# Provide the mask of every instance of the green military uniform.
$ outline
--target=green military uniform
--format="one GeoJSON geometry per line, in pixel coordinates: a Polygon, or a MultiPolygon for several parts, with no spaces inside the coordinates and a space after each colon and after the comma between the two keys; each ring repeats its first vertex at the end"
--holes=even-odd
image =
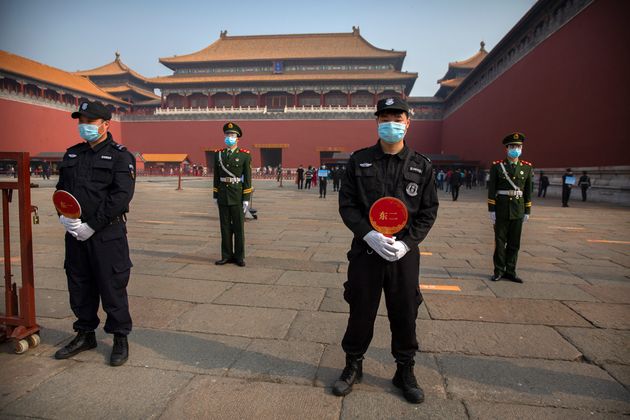
{"type": "MultiPolygon", "coordinates": [[[[531,196],[533,185],[533,168],[531,163],[519,159],[513,163],[507,159],[494,161],[490,169],[490,177],[488,185],[488,212],[496,212],[495,231],[494,272],[495,276],[502,276],[512,279],[516,278],[516,266],[524,216],[530,214],[532,205],[531,196]],[[511,183],[504,173],[501,164],[505,169],[511,183]]],[[[525,138],[521,133],[513,133],[504,139],[503,144],[522,144],[525,138]]]]}
{"type": "MultiPolygon", "coordinates": [[[[219,211],[221,230],[221,249],[222,259],[234,262],[244,262],[244,215],[243,202],[248,201],[253,190],[251,182],[251,156],[248,150],[237,147],[232,151],[228,148],[220,149],[215,151],[214,168],[213,198],[217,199],[219,211]]],[[[224,133],[235,132],[241,138],[242,132],[236,124],[229,122],[224,127],[224,133]]]]}

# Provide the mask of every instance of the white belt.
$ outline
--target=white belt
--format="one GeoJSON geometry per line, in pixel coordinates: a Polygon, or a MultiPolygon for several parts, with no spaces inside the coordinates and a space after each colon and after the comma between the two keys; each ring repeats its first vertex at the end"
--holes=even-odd
{"type": "Polygon", "coordinates": [[[240,178],[224,177],[220,177],[220,181],[222,182],[231,183],[237,183],[241,182],[241,180],[240,178]]]}
{"type": "Polygon", "coordinates": [[[496,193],[498,195],[502,195],[519,198],[523,196],[523,192],[520,190],[497,190],[496,193]]]}

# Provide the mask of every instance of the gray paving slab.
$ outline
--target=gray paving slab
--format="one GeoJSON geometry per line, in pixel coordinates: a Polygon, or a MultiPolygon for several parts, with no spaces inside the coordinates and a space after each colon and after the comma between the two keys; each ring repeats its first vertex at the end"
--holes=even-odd
{"type": "Polygon", "coordinates": [[[109,419],[113,418],[140,419],[159,416],[164,409],[168,400],[175,395],[190,382],[192,375],[188,373],[128,366],[122,369],[83,363],[76,363],[73,367],[66,369],[45,382],[18,400],[4,407],[4,413],[10,415],[20,415],[64,420],[72,418],[109,419]]]}
{"type": "Polygon", "coordinates": [[[318,387],[258,382],[227,378],[218,378],[210,376],[198,376],[180,393],[169,404],[161,418],[166,419],[206,419],[210,418],[233,419],[310,419],[318,420],[329,419],[338,419],[341,411],[342,399],[334,396],[324,389],[318,387]]]}
{"type": "Polygon", "coordinates": [[[468,400],[570,408],[580,408],[614,412],[627,412],[630,408],[630,393],[602,369],[591,364],[575,362],[521,359],[512,359],[453,355],[437,355],[442,372],[446,378],[449,395],[468,400]]]}
{"type": "Polygon", "coordinates": [[[626,331],[608,330],[589,328],[580,328],[558,327],[558,331],[570,342],[584,354],[586,358],[600,364],[603,363],[614,363],[630,365],[630,332],[626,331]]]}
{"type": "Polygon", "coordinates": [[[68,360],[59,361],[48,358],[37,357],[30,353],[19,355],[2,352],[0,356],[0,411],[10,403],[30,392],[43,382],[63,371],[73,366],[75,362],[68,360]]]}
{"type": "Polygon", "coordinates": [[[236,284],[215,300],[215,303],[222,304],[244,305],[253,307],[282,308],[302,310],[317,310],[321,303],[327,289],[322,288],[293,286],[280,285],[236,284]]]}
{"type": "Polygon", "coordinates": [[[332,288],[343,288],[343,284],[347,279],[347,275],[343,273],[328,273],[314,272],[294,271],[286,270],[275,283],[279,285],[302,286],[332,288]]]}
{"type": "Polygon", "coordinates": [[[626,387],[626,389],[630,390],[630,366],[626,365],[611,364],[607,363],[603,364],[603,368],[614,378],[620,383],[626,387]]]}
{"type": "Polygon", "coordinates": [[[234,283],[248,283],[271,284],[275,282],[282,274],[281,270],[270,268],[263,268],[250,263],[250,267],[241,267],[231,264],[220,266],[214,265],[214,260],[210,263],[206,264],[187,264],[172,274],[176,277],[204,280],[227,281],[234,283]]]}
{"type": "Polygon", "coordinates": [[[229,282],[210,281],[180,278],[168,276],[159,276],[139,274],[134,274],[131,278],[127,289],[129,295],[175,300],[198,303],[209,303],[228,289],[234,284],[229,282]]]}
{"type": "MultiPolygon", "coordinates": [[[[67,291],[61,290],[53,290],[51,289],[35,288],[35,297],[36,311],[37,315],[44,317],[61,318],[65,318],[73,315],[69,302],[69,296],[67,291]]],[[[2,307],[4,312],[4,304],[2,307]]]]}
{"type": "Polygon", "coordinates": [[[282,270],[288,270],[310,272],[319,272],[336,273],[339,262],[330,262],[328,261],[322,262],[307,260],[296,260],[284,258],[252,257],[250,258],[246,258],[248,265],[263,268],[274,268],[282,270]]]}
{"type": "Polygon", "coordinates": [[[578,360],[583,355],[550,327],[544,326],[505,324],[481,322],[457,321],[424,321],[418,321],[417,333],[420,344],[422,350],[436,353],[449,352],[477,355],[497,356],[521,358],[535,358],[565,360],[578,360]]]}
{"type": "Polygon", "coordinates": [[[449,279],[441,278],[433,278],[423,277],[420,281],[421,286],[424,285],[433,287],[438,285],[438,288],[429,289],[425,288],[421,289],[422,293],[425,297],[431,294],[439,294],[458,295],[489,296],[494,297],[494,294],[481,279],[457,279],[453,278],[449,279]],[[440,286],[457,286],[460,290],[456,291],[448,290],[439,290],[439,285],[440,286]]]}
{"type": "Polygon", "coordinates": [[[35,283],[36,288],[62,290],[67,291],[67,278],[62,265],[57,268],[41,267],[37,267],[34,269],[35,283]]]}
{"type": "MultiPolygon", "coordinates": [[[[363,364],[363,378],[361,382],[355,385],[352,389],[371,391],[382,391],[390,393],[398,393],[397,388],[391,382],[396,370],[395,361],[389,349],[371,346],[365,354],[363,364]]],[[[417,379],[425,394],[444,399],[447,399],[445,385],[433,355],[426,353],[418,353],[415,358],[415,364],[414,371],[417,379]]],[[[345,354],[340,345],[327,345],[318,368],[315,386],[330,387],[338,379],[345,365],[345,354]]]]}
{"type": "Polygon", "coordinates": [[[525,276],[525,284],[519,284],[504,280],[493,282],[489,280],[485,280],[488,286],[498,297],[511,298],[540,299],[582,301],[596,301],[597,299],[574,285],[570,284],[536,283],[532,282],[528,282],[525,276]]]}
{"type": "Polygon", "coordinates": [[[598,412],[588,409],[569,409],[550,407],[538,407],[527,405],[492,403],[488,403],[476,401],[465,401],[470,420],[501,420],[508,419],[531,420],[547,419],[552,420],[570,419],[580,420],[593,419],[609,420],[621,418],[619,414],[598,412]]]}
{"type": "Polygon", "coordinates": [[[279,340],[254,339],[230,368],[227,374],[229,377],[244,378],[260,381],[312,385],[324,349],[324,345],[316,343],[279,340]]]}
{"type": "Polygon", "coordinates": [[[625,286],[617,285],[619,286],[608,284],[604,285],[600,284],[596,285],[580,285],[578,287],[603,302],[614,303],[621,303],[630,304],[630,282],[625,286]]]}
{"type": "Polygon", "coordinates": [[[598,327],[605,328],[628,330],[630,329],[630,305],[626,304],[600,303],[572,302],[567,302],[567,305],[598,327]]]}
{"type": "Polygon", "coordinates": [[[257,308],[241,306],[206,304],[199,304],[181,316],[170,324],[169,328],[177,330],[249,337],[256,338],[284,338],[295,317],[297,312],[293,310],[268,308],[257,308]]]}
{"type": "MultiPolygon", "coordinates": [[[[181,315],[197,306],[192,303],[174,300],[152,298],[136,296],[129,296],[129,309],[134,325],[141,327],[158,328],[165,328],[181,315]]],[[[105,319],[105,316],[100,319],[105,319]]]]}
{"type": "Polygon", "coordinates": [[[417,405],[407,403],[401,395],[390,393],[379,393],[360,390],[356,390],[344,398],[343,407],[340,419],[345,420],[355,419],[359,420],[370,419],[378,420],[383,419],[395,420],[408,418],[419,419],[442,419],[446,420],[467,419],[467,415],[464,406],[458,401],[427,398],[424,403],[417,405]]]}
{"type": "Polygon", "coordinates": [[[591,327],[590,323],[560,302],[548,300],[516,299],[434,295],[425,295],[425,303],[433,319],[450,320],[463,320],[521,324],[576,326],[591,327]]]}

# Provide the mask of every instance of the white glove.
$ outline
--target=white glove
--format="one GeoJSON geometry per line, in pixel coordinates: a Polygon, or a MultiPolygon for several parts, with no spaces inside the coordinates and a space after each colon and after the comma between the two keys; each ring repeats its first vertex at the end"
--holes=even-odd
{"type": "Polygon", "coordinates": [[[244,201],[242,202],[243,208],[243,212],[246,213],[249,206],[249,201],[244,201]]]}
{"type": "Polygon", "coordinates": [[[95,232],[87,223],[81,223],[81,225],[76,228],[68,232],[71,234],[78,240],[81,241],[85,241],[91,237],[95,232]]]}
{"type": "Polygon", "coordinates": [[[384,259],[391,262],[396,260],[397,258],[396,254],[399,250],[394,245],[395,241],[394,238],[389,238],[378,232],[373,230],[366,234],[363,238],[370,247],[376,252],[384,259]]]}
{"type": "Polygon", "coordinates": [[[496,219],[496,212],[489,212],[489,217],[493,225],[494,223],[495,225],[496,219]]]}
{"type": "Polygon", "coordinates": [[[409,250],[409,248],[404,242],[396,240],[393,245],[396,249],[397,247],[396,256],[396,260],[398,260],[402,258],[409,250]]]}
{"type": "Polygon", "coordinates": [[[529,214],[524,214],[523,220],[523,224],[524,223],[528,222],[528,220],[530,216],[529,214]]]}
{"type": "Polygon", "coordinates": [[[218,201],[215,197],[213,200],[213,201],[215,205],[218,205],[218,201]]]}
{"type": "Polygon", "coordinates": [[[68,218],[62,215],[59,218],[60,223],[65,227],[67,231],[73,230],[79,227],[82,223],[80,219],[78,219],[68,218]]]}

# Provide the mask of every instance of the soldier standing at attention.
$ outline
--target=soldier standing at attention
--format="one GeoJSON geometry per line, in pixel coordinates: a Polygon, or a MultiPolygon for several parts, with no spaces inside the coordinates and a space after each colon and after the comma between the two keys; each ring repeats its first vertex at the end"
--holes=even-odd
{"type": "Polygon", "coordinates": [[[414,361],[418,346],[416,334],[416,320],[422,297],[419,287],[419,272],[420,258],[418,245],[425,239],[437,216],[438,198],[432,167],[429,159],[409,148],[403,140],[411,122],[407,103],[397,98],[386,98],[377,103],[376,120],[379,138],[375,145],[353,152],[348,163],[339,194],[339,211],[344,223],[354,235],[348,257],[349,263],[347,281],[344,285],[344,299],[349,303],[350,313],[346,331],[341,345],[346,355],[346,365],[333,387],[333,393],[340,397],[351,392],[353,384],[361,380],[363,357],[372,339],[375,320],[383,291],[392,335],[391,352],[398,366],[392,384],[402,390],[403,395],[411,404],[424,402],[424,394],[414,375],[414,361]],[[374,202],[383,197],[395,197],[403,202],[408,212],[408,220],[404,228],[395,237],[387,237],[373,229],[369,219],[369,211],[374,202]]]}
{"type": "Polygon", "coordinates": [[[238,125],[232,122],[228,122],[223,126],[226,148],[215,151],[214,168],[214,178],[213,197],[216,204],[218,204],[221,230],[221,259],[215,262],[216,265],[223,265],[229,263],[233,263],[244,268],[244,216],[249,205],[249,200],[253,190],[251,182],[251,156],[249,151],[238,147],[238,142],[243,133],[238,125]]]}
{"type": "Polygon", "coordinates": [[[580,185],[582,196],[582,200],[584,203],[587,199],[587,190],[591,187],[591,183],[590,178],[587,173],[587,171],[583,171],[583,173],[578,182],[579,187],[580,185]]]}
{"type": "Polygon", "coordinates": [[[107,315],[104,331],[114,336],[110,362],[111,366],[120,366],[128,360],[128,335],[132,329],[132,321],[129,310],[127,290],[132,265],[127,238],[126,217],[135,190],[135,157],[123,146],[115,142],[112,136],[108,131],[112,114],[101,102],[83,101],[71,117],[78,120],[79,134],[85,141],[73,146],[67,150],[59,167],[60,172],[57,190],[65,190],[74,196],[81,205],[81,217],[76,219],[60,216],[60,221],[66,229],[64,266],[67,277],[71,308],[77,319],[72,326],[78,334],[72,341],[55,353],[55,359],[67,359],[83,351],[98,347],[94,331],[100,323],[98,315],[99,302],[107,315]]]}
{"type": "Polygon", "coordinates": [[[526,136],[521,133],[512,133],[503,139],[503,143],[506,147],[507,153],[506,159],[494,161],[490,170],[490,176],[488,188],[488,209],[490,218],[494,226],[495,235],[494,268],[494,273],[491,277],[491,281],[497,281],[503,278],[522,284],[523,280],[516,275],[516,266],[523,223],[527,221],[530,215],[532,203],[531,201],[533,169],[532,164],[519,159],[526,136]]]}

